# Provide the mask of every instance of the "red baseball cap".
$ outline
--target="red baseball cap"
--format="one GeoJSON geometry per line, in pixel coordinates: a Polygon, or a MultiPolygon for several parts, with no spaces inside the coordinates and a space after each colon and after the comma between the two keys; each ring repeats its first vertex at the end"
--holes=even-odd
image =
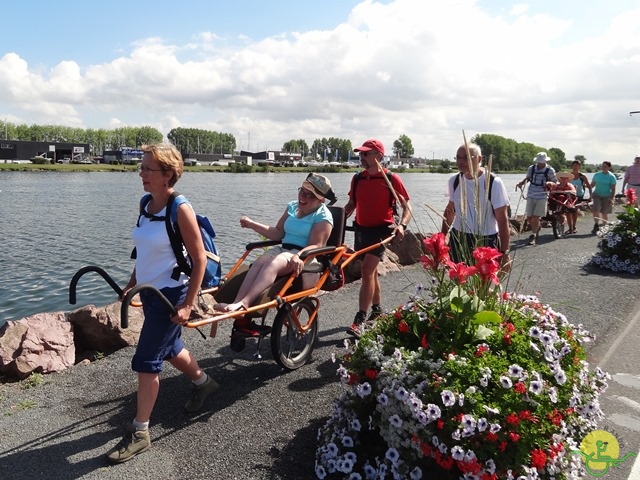
{"type": "Polygon", "coordinates": [[[355,152],[359,152],[361,151],[365,152],[373,150],[377,151],[384,155],[384,147],[381,141],[374,139],[369,139],[364,142],[362,146],[354,149],[355,152]]]}

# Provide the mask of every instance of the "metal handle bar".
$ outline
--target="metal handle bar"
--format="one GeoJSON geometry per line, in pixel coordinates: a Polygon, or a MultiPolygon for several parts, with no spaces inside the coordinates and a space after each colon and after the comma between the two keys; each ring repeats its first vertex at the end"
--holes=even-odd
{"type": "Polygon", "coordinates": [[[163,301],[169,310],[174,314],[176,313],[176,309],[166,297],[155,287],[149,284],[141,284],[135,286],[129,290],[122,300],[121,311],[121,328],[128,328],[128,312],[129,304],[134,296],[142,290],[149,290],[153,293],[158,296],[159,299],[163,301]]]}
{"type": "Polygon", "coordinates": [[[86,273],[91,272],[95,272],[101,275],[118,295],[119,298],[122,295],[123,291],[117,284],[102,268],[95,266],[85,266],[76,272],[72,279],[70,283],[69,290],[69,303],[75,306],[76,302],[76,290],[77,284],[80,278],[86,273]]]}

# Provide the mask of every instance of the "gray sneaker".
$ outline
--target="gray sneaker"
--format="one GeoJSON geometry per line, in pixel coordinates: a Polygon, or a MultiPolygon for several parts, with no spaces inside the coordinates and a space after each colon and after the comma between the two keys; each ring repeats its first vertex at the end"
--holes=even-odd
{"type": "Polygon", "coordinates": [[[130,423],[127,427],[127,433],[120,443],[110,450],[106,455],[107,461],[114,463],[122,463],[127,461],[150,448],[151,444],[149,430],[136,430],[130,423]]]}
{"type": "Polygon", "coordinates": [[[219,385],[209,375],[204,384],[197,386],[194,385],[192,390],[191,397],[184,407],[185,411],[189,413],[193,413],[201,409],[205,401],[208,397],[219,389],[219,385]]]}

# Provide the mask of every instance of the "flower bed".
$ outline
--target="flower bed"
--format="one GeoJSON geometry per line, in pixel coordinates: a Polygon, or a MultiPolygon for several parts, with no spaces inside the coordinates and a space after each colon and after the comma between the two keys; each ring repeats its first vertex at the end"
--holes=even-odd
{"type": "Polygon", "coordinates": [[[598,235],[601,239],[599,246],[600,251],[591,258],[590,263],[615,272],[627,272],[633,274],[640,273],[640,210],[636,206],[635,190],[629,189],[625,193],[627,203],[622,207],[623,211],[617,215],[617,221],[601,227],[598,235]]]}
{"type": "Polygon", "coordinates": [[[580,456],[570,454],[602,416],[597,397],[605,389],[608,375],[598,369],[591,371],[585,359],[584,342],[590,340],[588,333],[534,297],[499,293],[499,252],[488,247],[474,250],[475,266],[451,263],[442,233],[424,240],[427,253],[421,261],[433,279],[432,288],[417,287],[417,292],[406,305],[379,319],[347,352],[338,371],[348,390],[336,399],[331,417],[319,432],[320,446],[317,452],[316,473],[318,478],[379,479],[460,478],[485,480],[501,478],[579,478],[584,472],[580,456]]]}

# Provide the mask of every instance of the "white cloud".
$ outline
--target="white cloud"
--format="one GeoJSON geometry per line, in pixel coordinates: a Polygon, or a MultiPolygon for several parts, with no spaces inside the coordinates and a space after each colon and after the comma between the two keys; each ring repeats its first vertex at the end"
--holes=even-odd
{"type": "Polygon", "coordinates": [[[581,153],[597,162],[605,158],[624,165],[638,150],[640,121],[629,120],[628,110],[638,110],[637,80],[640,76],[640,8],[617,17],[602,34],[565,44],[566,33],[577,27],[574,22],[547,14],[534,14],[526,4],[513,4],[507,16],[491,16],[471,0],[428,2],[421,0],[399,0],[385,5],[366,0],[354,8],[348,18],[331,30],[295,32],[254,41],[243,35],[233,47],[214,32],[194,32],[188,44],[172,45],[161,38],[141,39],[129,52],[108,62],[81,68],[73,61],[63,62],[46,71],[36,71],[14,52],[0,57],[0,112],[6,109],[26,123],[59,123],[96,128],[118,125],[153,125],[165,133],[176,126],[206,128],[232,133],[244,148],[250,131],[253,149],[277,148],[291,138],[313,139],[332,136],[349,139],[355,144],[371,136],[380,137],[389,148],[401,134],[409,135],[419,156],[450,156],[462,139],[462,128],[469,137],[477,133],[491,133],[547,147],[561,147],[569,157],[581,153]]]}

